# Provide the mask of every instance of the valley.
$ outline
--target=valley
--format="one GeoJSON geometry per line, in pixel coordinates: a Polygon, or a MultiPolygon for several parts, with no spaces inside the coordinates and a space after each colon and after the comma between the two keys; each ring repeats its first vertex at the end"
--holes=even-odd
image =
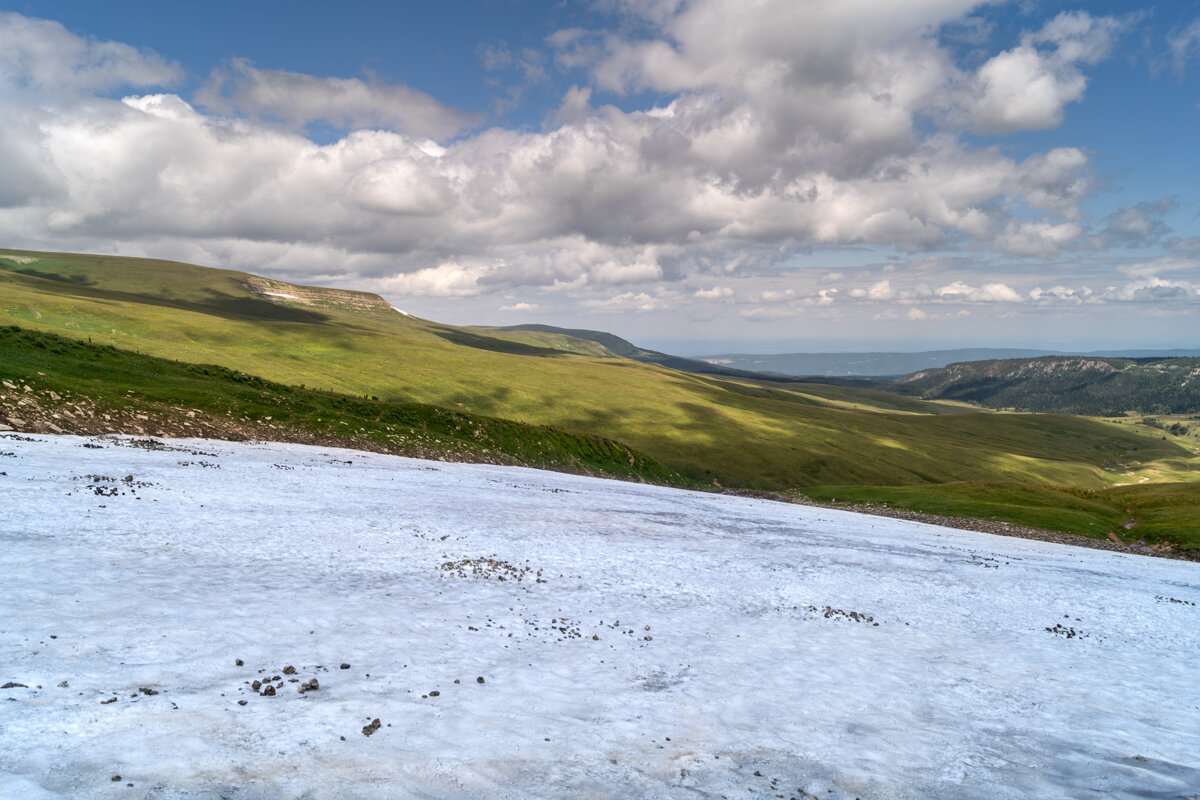
{"type": "MultiPolygon", "coordinates": [[[[0,318],[11,325],[0,351],[0,378],[34,383],[43,398],[72,391],[114,410],[138,405],[131,427],[50,423],[71,433],[162,432],[163,426],[136,425],[136,413],[171,420],[180,408],[200,412],[192,425],[207,419],[236,420],[241,436],[299,441],[332,441],[393,452],[587,471],[681,485],[788,492],[818,497],[820,487],[854,487],[883,499],[889,487],[912,487],[908,502],[929,506],[921,487],[996,483],[1098,492],[1122,483],[1195,481],[1200,462],[1194,438],[1154,428],[1079,416],[1000,413],[956,402],[932,402],[876,388],[689,372],[628,357],[598,341],[545,330],[494,330],[451,326],[408,316],[373,295],[267,281],[250,274],[153,260],[0,250],[0,318]],[[598,436],[633,464],[610,473],[617,459],[579,455],[581,446],[542,447],[550,432],[576,443],[598,436]],[[462,437],[462,420],[512,434],[462,437]],[[435,417],[438,431],[457,431],[443,436],[425,430],[435,417]]],[[[1200,542],[1190,523],[1155,532],[1151,524],[1137,533],[1149,542],[1190,549],[1200,542]]],[[[967,502],[963,508],[1019,521],[1027,516],[1019,507],[967,502]]],[[[1049,512],[1039,517],[1047,527],[1075,531],[1080,527],[1049,512]]]]}

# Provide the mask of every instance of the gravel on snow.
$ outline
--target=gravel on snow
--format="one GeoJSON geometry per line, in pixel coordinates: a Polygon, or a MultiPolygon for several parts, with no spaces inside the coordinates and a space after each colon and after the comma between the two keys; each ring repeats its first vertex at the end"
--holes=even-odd
{"type": "Polygon", "coordinates": [[[1200,794],[1200,568],[1196,564],[1016,539],[831,510],[506,467],[439,463],[302,445],[188,440],[5,435],[0,444],[0,796],[16,798],[732,797],[825,798],[1185,798],[1200,794]]]}

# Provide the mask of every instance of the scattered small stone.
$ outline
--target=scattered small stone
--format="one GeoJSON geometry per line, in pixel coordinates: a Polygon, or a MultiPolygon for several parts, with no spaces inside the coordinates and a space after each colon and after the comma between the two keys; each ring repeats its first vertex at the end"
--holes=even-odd
{"type": "Polygon", "coordinates": [[[100,700],[101,704],[109,704],[114,703],[119,699],[115,696],[114,696],[110,698],[111,699],[101,701],[100,700]]]}
{"type": "Polygon", "coordinates": [[[239,706],[243,706],[247,705],[248,701],[244,699],[242,699],[237,701],[237,702],[239,706]]]}
{"type": "Polygon", "coordinates": [[[462,682],[458,679],[456,679],[452,682],[455,684],[459,684],[462,682]]]}
{"type": "Polygon", "coordinates": [[[478,676],[475,681],[479,684],[484,684],[485,680],[483,676],[478,676]]]}
{"type": "Polygon", "coordinates": [[[290,665],[286,665],[282,670],[283,674],[288,675],[294,674],[296,671],[295,667],[290,665]]]}
{"type": "Polygon", "coordinates": [[[433,690],[429,692],[429,696],[431,697],[435,697],[440,696],[440,692],[437,690],[433,690]]]}
{"type": "Polygon", "coordinates": [[[145,695],[150,696],[159,694],[158,691],[151,688],[143,687],[139,687],[139,691],[145,695]]]}
{"type": "Polygon", "coordinates": [[[350,667],[352,666],[348,663],[341,663],[339,668],[344,670],[352,668],[350,667]]]}
{"type": "Polygon", "coordinates": [[[381,723],[380,719],[376,718],[369,724],[363,727],[362,730],[363,735],[369,737],[381,727],[381,723]]]}
{"type": "Polygon", "coordinates": [[[239,666],[244,666],[244,664],[243,660],[239,658],[235,660],[235,665],[241,667],[239,666]]]}
{"type": "Polygon", "coordinates": [[[274,686],[269,684],[264,686],[261,693],[262,696],[273,696],[276,694],[276,690],[274,686]]]}
{"type": "Polygon", "coordinates": [[[67,680],[63,680],[56,685],[60,688],[66,688],[70,685],[69,684],[67,680]]]}
{"type": "Polygon", "coordinates": [[[122,777],[119,775],[113,775],[111,779],[112,782],[118,782],[122,780],[122,777]]]}
{"type": "Polygon", "coordinates": [[[1,686],[0,685],[0,689],[21,688],[29,688],[25,684],[14,682],[8,682],[1,686]]]}
{"type": "Polygon", "coordinates": [[[263,684],[258,680],[256,680],[251,683],[252,690],[259,691],[262,687],[263,684]]]}

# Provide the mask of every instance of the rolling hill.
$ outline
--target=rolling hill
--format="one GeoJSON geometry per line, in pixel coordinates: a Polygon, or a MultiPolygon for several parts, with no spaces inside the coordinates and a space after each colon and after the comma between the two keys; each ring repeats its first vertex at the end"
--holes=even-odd
{"type": "Polygon", "coordinates": [[[878,352],[747,354],[742,353],[696,356],[695,360],[736,370],[764,373],[782,376],[892,378],[923,370],[935,369],[955,363],[1009,359],[1027,359],[1055,355],[1074,355],[1102,358],[1151,358],[1200,357],[1200,350],[1186,349],[1103,351],[1084,353],[1070,353],[1048,350],[1002,348],[961,348],[915,352],[878,352]]]}
{"type": "Polygon", "coordinates": [[[1040,358],[998,360],[953,364],[942,369],[924,370],[896,379],[897,386],[926,399],[947,399],[977,403],[990,408],[1012,408],[1024,411],[1114,416],[1130,411],[1143,414],[1200,414],[1200,358],[1106,358],[1049,356],[1040,358]]]}
{"type": "MultiPolygon", "coordinates": [[[[0,250],[0,322],[142,357],[160,358],[152,368],[131,363],[122,368],[129,377],[143,370],[166,375],[168,363],[206,364],[261,379],[276,388],[265,390],[328,393],[386,404],[440,408],[476,419],[495,419],[609,440],[691,484],[779,491],[822,486],[907,486],[964,481],[998,481],[1100,489],[1148,475],[1157,480],[1194,480],[1196,459],[1189,443],[1152,431],[1069,416],[999,414],[877,390],[722,374],[698,374],[632,358],[620,340],[560,330],[494,330],[450,326],[406,315],[373,294],[292,285],[240,272],[156,260],[0,250]]],[[[16,336],[0,350],[3,374],[46,384],[73,375],[68,391],[86,394],[86,382],[104,378],[80,351],[56,368],[53,347],[32,356],[16,336]]],[[[153,395],[150,382],[128,378],[124,403],[147,403],[160,409],[186,405],[153,395]]],[[[214,375],[206,390],[219,399],[233,391],[227,376],[214,375]]],[[[248,407],[240,415],[252,420],[277,414],[248,407]]],[[[383,413],[372,406],[353,411],[355,421],[383,413]]]]}

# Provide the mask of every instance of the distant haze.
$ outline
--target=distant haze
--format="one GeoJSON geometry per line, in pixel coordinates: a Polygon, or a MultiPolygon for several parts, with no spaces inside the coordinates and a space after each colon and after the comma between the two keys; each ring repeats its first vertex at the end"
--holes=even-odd
{"type": "Polygon", "coordinates": [[[1050,355],[1078,355],[1127,358],[1200,356],[1200,349],[1131,350],[1090,352],[1073,352],[1021,349],[974,348],[970,349],[938,350],[908,353],[882,352],[840,353],[732,354],[694,356],[698,360],[735,369],[803,376],[842,376],[885,377],[902,375],[924,369],[942,367],[952,363],[1001,359],[1031,358],[1050,355]]]}

